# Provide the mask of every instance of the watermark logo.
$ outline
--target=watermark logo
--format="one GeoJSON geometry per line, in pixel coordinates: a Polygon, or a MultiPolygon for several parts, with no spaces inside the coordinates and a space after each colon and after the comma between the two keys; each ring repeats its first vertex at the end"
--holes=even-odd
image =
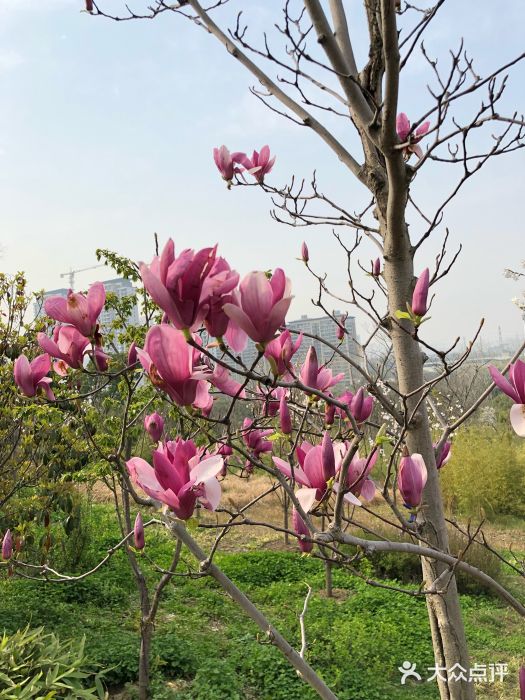
{"type": "Polygon", "coordinates": [[[469,669],[462,667],[458,662],[449,668],[438,666],[426,667],[426,676],[424,676],[416,670],[417,664],[406,659],[398,669],[401,675],[400,684],[405,685],[408,679],[412,679],[418,682],[422,682],[424,677],[426,682],[438,681],[438,680],[458,682],[491,683],[498,682],[502,682],[508,674],[508,665],[504,663],[481,664],[475,663],[469,669]]]}

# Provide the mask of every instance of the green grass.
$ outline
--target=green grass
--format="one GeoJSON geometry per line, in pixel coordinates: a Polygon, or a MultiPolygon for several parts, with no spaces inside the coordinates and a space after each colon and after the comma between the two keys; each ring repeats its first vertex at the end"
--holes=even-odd
{"type": "MultiPolygon", "coordinates": [[[[308,584],[315,588],[306,617],[309,646],[307,659],[333,689],[341,700],[424,700],[439,697],[434,683],[400,686],[398,667],[407,658],[424,670],[434,664],[424,600],[372,587],[340,570],[333,571],[337,597],[328,600],[322,594],[324,575],[321,563],[293,552],[254,551],[246,553],[218,554],[216,561],[296,647],[300,646],[298,619],[308,584]]],[[[284,659],[210,578],[176,578],[166,591],[157,621],[153,650],[154,700],[309,700],[317,697],[300,679],[284,659]]],[[[45,584],[14,578],[0,580],[2,624],[10,633],[30,622],[32,626],[43,625],[64,639],[86,634],[86,653],[108,669],[107,679],[114,690],[136,680],[138,667],[138,599],[124,554],[116,553],[110,564],[97,574],[77,584],[45,584]]],[[[513,674],[503,684],[481,687],[480,698],[516,698],[515,671],[524,654],[522,623],[492,598],[478,595],[462,597],[472,660],[481,664],[508,662],[513,674]]],[[[117,538],[108,509],[98,506],[92,511],[97,524],[84,567],[94,563],[117,538]]],[[[162,533],[147,532],[147,556],[160,565],[167,565],[173,545],[162,533]]],[[[143,556],[143,563],[152,582],[156,575],[143,556]]],[[[123,697],[134,698],[131,685],[123,697]]],[[[191,565],[191,557],[184,554],[184,561],[191,565]]]]}

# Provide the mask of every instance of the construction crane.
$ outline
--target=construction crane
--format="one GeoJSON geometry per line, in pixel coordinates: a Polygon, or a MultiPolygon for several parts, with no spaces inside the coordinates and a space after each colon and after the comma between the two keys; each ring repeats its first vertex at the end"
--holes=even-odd
{"type": "Polygon", "coordinates": [[[59,278],[69,277],[69,285],[70,289],[74,289],[75,274],[78,273],[106,266],[103,264],[93,266],[74,270],[70,268],[69,272],[61,273],[59,278]]]}

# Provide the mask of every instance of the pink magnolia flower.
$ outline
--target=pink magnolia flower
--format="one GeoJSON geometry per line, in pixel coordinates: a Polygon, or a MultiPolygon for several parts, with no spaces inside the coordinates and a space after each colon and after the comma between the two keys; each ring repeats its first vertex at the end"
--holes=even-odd
{"type": "MultiPolygon", "coordinates": [[[[177,258],[173,241],[169,238],[159,258],[155,257],[150,265],[140,263],[140,272],[143,284],[155,303],[165,312],[168,318],[177,329],[183,330],[187,329],[194,330],[199,326],[209,311],[209,298],[213,290],[213,286],[208,279],[216,262],[216,247],[202,249],[196,253],[190,249],[183,250],[177,258]]],[[[222,275],[219,281],[224,282],[222,275]]]]}
{"type": "Polygon", "coordinates": [[[414,453],[415,454],[403,456],[400,460],[399,464],[397,484],[405,505],[408,508],[414,509],[420,504],[424,487],[427,480],[427,469],[423,458],[420,454],[414,453]]]}
{"type": "Polygon", "coordinates": [[[155,443],[159,441],[162,435],[164,428],[164,420],[162,416],[156,412],[152,413],[152,414],[145,416],[144,423],[144,427],[153,441],[155,443]]]}
{"type": "Polygon", "coordinates": [[[247,447],[253,451],[256,457],[263,453],[272,451],[272,443],[264,438],[266,437],[274,432],[273,429],[260,429],[252,428],[253,420],[246,417],[243,422],[243,430],[242,437],[247,447]]]}
{"type": "Polygon", "coordinates": [[[525,437],[525,362],[518,360],[509,366],[509,380],[506,379],[497,368],[492,365],[488,368],[492,379],[496,386],[515,402],[510,411],[510,422],[515,432],[521,437],[525,437]]]}
{"type": "Polygon", "coordinates": [[[324,366],[319,367],[318,363],[317,354],[314,346],[311,346],[308,351],[303,365],[300,372],[300,380],[306,386],[322,392],[326,392],[331,387],[340,382],[344,377],[344,373],[340,373],[334,376],[331,370],[324,366]]]}
{"type": "MultiPolygon", "coordinates": [[[[452,455],[451,450],[451,441],[446,441],[441,450],[439,454],[440,455],[436,455],[436,465],[437,469],[440,469],[448,462],[452,455]]],[[[438,448],[437,447],[437,443],[433,445],[434,449],[438,448]]]]}
{"type": "Polygon", "coordinates": [[[268,144],[262,147],[260,152],[254,151],[250,160],[245,154],[240,162],[250,174],[252,174],[259,183],[263,183],[265,175],[271,172],[275,161],[275,157],[271,158],[270,150],[268,144]]]}
{"type": "Polygon", "coordinates": [[[327,493],[329,483],[336,475],[336,457],[335,450],[339,446],[333,444],[327,431],[321,445],[314,446],[305,441],[296,450],[299,465],[292,468],[289,463],[278,457],[273,457],[274,464],[285,476],[291,479],[293,473],[293,479],[302,486],[295,494],[304,511],[309,512],[316,501],[321,501],[327,493]]]}
{"type": "Polygon", "coordinates": [[[270,341],[265,347],[264,356],[269,361],[273,374],[277,376],[289,375],[291,371],[291,359],[299,349],[303,340],[303,334],[301,333],[294,342],[289,330],[285,330],[276,338],[270,341]]]}
{"type": "Polygon", "coordinates": [[[108,368],[108,355],[97,345],[93,346],[90,340],[81,334],[73,325],[55,325],[52,340],[44,333],[38,333],[37,338],[39,345],[44,351],[57,360],[53,366],[56,373],[62,376],[67,375],[67,367],[74,369],[79,369],[83,367],[83,362],[86,355],[94,359],[96,367],[103,372],[108,368]]]}
{"type": "MultiPolygon", "coordinates": [[[[368,477],[377,460],[378,452],[375,448],[368,457],[360,457],[358,452],[353,456],[348,469],[346,481],[346,488],[349,489],[349,493],[356,497],[361,497],[370,502],[375,497],[376,487],[374,481],[368,477]]],[[[339,472],[345,452],[349,449],[347,444],[345,451],[341,453],[340,460],[337,465],[337,472],[339,472]]],[[[348,492],[344,497],[355,506],[355,500],[349,497],[348,492]]]]}
{"type": "Polygon", "coordinates": [[[51,369],[51,360],[48,354],[44,354],[34,358],[30,363],[26,355],[21,355],[14,361],[14,376],[15,382],[22,393],[26,396],[31,398],[41,391],[44,392],[48,400],[54,401],[55,398],[50,386],[52,379],[46,376],[51,369]]]}
{"type": "MultiPolygon", "coordinates": [[[[37,336],[38,343],[44,352],[69,366],[74,369],[80,369],[83,365],[83,361],[86,350],[90,345],[90,341],[73,326],[69,325],[64,326],[56,325],[53,331],[53,339],[49,338],[45,333],[38,333],[37,336]]],[[[63,368],[55,363],[55,371],[59,374],[63,375],[66,373],[63,368]]]]}
{"type": "Polygon", "coordinates": [[[8,560],[12,557],[13,551],[13,540],[12,535],[10,529],[8,529],[5,534],[2,543],[2,550],[1,548],[2,559],[8,560]]]}
{"type": "MultiPolygon", "coordinates": [[[[372,396],[366,396],[362,387],[360,387],[355,395],[349,391],[345,391],[337,400],[342,403],[346,404],[354,417],[356,423],[361,424],[368,420],[373,410],[374,400],[372,396]]],[[[345,411],[337,406],[336,412],[344,419],[347,419],[348,417],[345,411]]]]}
{"type": "Polygon", "coordinates": [[[187,520],[192,516],[197,500],[207,509],[214,510],[219,506],[221,495],[221,487],[217,477],[223,466],[223,459],[218,454],[203,459],[193,441],[179,440],[162,445],[153,452],[153,467],[140,457],[135,457],[129,460],[126,465],[131,478],[149,496],[167,505],[180,519],[187,520]]]}
{"type": "Polygon", "coordinates": [[[308,553],[312,551],[314,543],[305,539],[311,536],[310,532],[305,522],[294,507],[292,510],[292,521],[294,530],[298,536],[298,545],[302,552],[308,553]]]}
{"type": "Polygon", "coordinates": [[[143,522],[142,517],[140,511],[136,517],[134,525],[134,544],[136,549],[141,550],[145,547],[145,538],[143,522]]]}
{"type": "Polygon", "coordinates": [[[55,296],[47,298],[44,302],[44,310],[48,316],[62,323],[71,324],[83,335],[91,338],[97,330],[98,318],[104,306],[106,296],[104,286],[100,281],[90,285],[87,295],[69,290],[67,297],[55,296]]]}
{"type": "Polygon", "coordinates": [[[372,274],[374,277],[378,277],[380,275],[381,271],[381,263],[380,258],[376,258],[372,263],[372,274]]]}
{"type": "Polygon", "coordinates": [[[426,314],[428,309],[427,302],[429,287],[429,269],[425,267],[425,269],[418,278],[413,291],[411,309],[416,316],[422,317],[426,314]]]}
{"type": "Polygon", "coordinates": [[[240,285],[239,293],[235,295],[235,302],[224,304],[224,310],[228,317],[255,342],[264,345],[273,339],[278,328],[283,325],[292,299],[290,282],[282,269],[277,267],[269,280],[264,272],[251,272],[244,277],[240,285]]]}
{"type": "Polygon", "coordinates": [[[396,129],[399,140],[403,143],[407,142],[407,144],[403,150],[405,160],[409,159],[412,153],[415,153],[420,160],[423,156],[423,152],[418,143],[428,131],[430,127],[430,122],[427,121],[422,124],[416,129],[414,134],[411,134],[411,124],[406,114],[401,112],[397,117],[396,122],[396,129]]]}
{"type": "Polygon", "coordinates": [[[194,405],[199,408],[205,408],[209,403],[208,384],[203,380],[210,376],[210,370],[200,363],[200,353],[189,345],[186,341],[183,333],[169,325],[164,324],[153,326],[147,333],[143,350],[137,349],[139,360],[153,384],[166,392],[178,406],[194,405]]]}
{"type": "Polygon", "coordinates": [[[224,144],[219,148],[213,148],[213,155],[215,163],[224,180],[227,182],[230,188],[234,175],[243,171],[234,165],[241,162],[246,158],[246,154],[239,152],[235,152],[231,154],[226,146],[224,144]]]}

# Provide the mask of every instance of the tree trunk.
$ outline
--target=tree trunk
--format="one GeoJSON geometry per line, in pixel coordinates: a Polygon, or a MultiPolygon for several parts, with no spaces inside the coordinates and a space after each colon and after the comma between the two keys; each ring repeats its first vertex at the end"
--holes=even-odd
{"type": "Polygon", "coordinates": [[[148,700],[150,696],[149,694],[150,676],[150,654],[153,625],[148,617],[142,617],[141,622],[141,640],[139,662],[139,680],[138,684],[139,700],[148,700]]]}
{"type": "MultiPolygon", "coordinates": [[[[421,526],[423,537],[433,546],[448,553],[448,539],[442,499],[426,408],[423,403],[407,432],[406,441],[410,453],[421,453],[428,470],[428,479],[418,520],[421,526]]],[[[445,593],[426,596],[432,636],[436,666],[450,670],[458,663],[465,670],[468,679],[469,657],[456,583],[452,576],[445,593]]],[[[384,275],[388,290],[390,319],[394,319],[396,310],[406,310],[406,302],[411,298],[414,275],[412,255],[405,221],[396,223],[402,230],[400,235],[393,235],[390,229],[385,236],[384,275]]],[[[391,335],[396,364],[399,390],[405,395],[423,385],[423,358],[418,342],[412,337],[413,327],[409,321],[398,322],[391,320],[391,335]]],[[[473,700],[475,696],[474,684],[466,681],[442,680],[438,677],[441,700],[473,700]]],[[[447,568],[443,563],[422,559],[423,578],[425,585],[429,585],[447,568]]],[[[419,399],[418,393],[407,400],[407,409],[410,416],[419,399]]],[[[455,672],[458,676],[462,670],[456,667],[455,672]]],[[[390,218],[389,227],[393,224],[390,218]]]]}
{"type": "Polygon", "coordinates": [[[285,530],[284,535],[284,541],[286,545],[289,545],[289,535],[287,531],[289,527],[289,516],[288,512],[289,506],[289,498],[287,493],[283,491],[283,526],[285,530]]]}
{"type": "Polygon", "coordinates": [[[333,565],[330,560],[326,559],[325,562],[325,590],[327,597],[333,597],[333,578],[332,573],[333,565]]]}

